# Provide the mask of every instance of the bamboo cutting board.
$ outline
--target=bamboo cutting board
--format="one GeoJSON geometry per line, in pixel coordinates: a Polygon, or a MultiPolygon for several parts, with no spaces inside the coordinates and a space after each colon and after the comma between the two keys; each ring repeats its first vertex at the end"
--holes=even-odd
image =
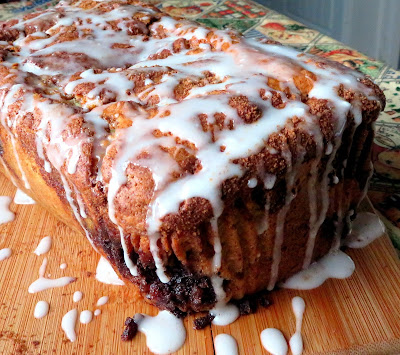
{"type": "MultiPolygon", "coordinates": [[[[140,334],[131,342],[124,343],[120,339],[125,318],[138,312],[154,315],[158,313],[157,309],[145,303],[130,287],[105,285],[95,280],[95,271],[99,256],[93,251],[85,237],[74,232],[36,205],[21,206],[12,204],[11,208],[16,214],[15,222],[0,225],[0,249],[8,247],[12,249],[12,256],[8,259],[0,262],[0,354],[148,354],[144,335],[140,334]],[[28,294],[28,286],[38,278],[38,270],[45,256],[48,260],[47,274],[54,278],[65,276],[77,277],[77,281],[64,287],[48,290],[35,294],[28,294]],[[64,314],[75,307],[79,311],[101,309],[102,313],[86,325],[78,323],[76,327],[77,339],[73,344],[68,340],[61,329],[61,320],[64,314]],[[54,239],[51,250],[43,256],[37,256],[33,252],[41,239],[48,234],[54,239]],[[34,308],[39,299],[50,303],[49,315],[41,319],[35,319],[33,315],[34,308]],[[82,301],[74,303],[71,296],[79,289],[84,295],[82,301]],[[104,295],[109,296],[109,302],[104,306],[96,307],[97,300],[104,295]],[[67,269],[61,270],[59,266],[67,262],[67,269]]],[[[304,298],[306,306],[302,331],[304,343],[304,354],[400,354],[400,262],[389,240],[385,235],[364,249],[348,250],[356,265],[356,272],[348,280],[329,280],[320,288],[309,291],[279,290],[270,294],[274,304],[251,315],[242,317],[229,326],[222,327],[212,326],[198,332],[192,329],[193,317],[187,317],[184,322],[187,332],[186,344],[177,354],[214,354],[213,339],[219,333],[229,333],[237,340],[240,354],[268,354],[262,347],[259,336],[262,330],[268,327],[279,328],[288,340],[295,330],[295,319],[291,309],[291,298],[298,295],[304,298]]],[[[0,195],[14,196],[15,188],[0,174],[0,195]]]]}

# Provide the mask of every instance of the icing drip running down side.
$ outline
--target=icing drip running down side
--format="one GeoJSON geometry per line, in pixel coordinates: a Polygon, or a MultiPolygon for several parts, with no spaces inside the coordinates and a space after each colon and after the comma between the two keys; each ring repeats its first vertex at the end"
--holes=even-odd
{"type": "MultiPolygon", "coordinates": [[[[353,134],[362,120],[360,97],[380,101],[373,90],[362,83],[364,76],[346,68],[277,44],[240,38],[235,32],[210,29],[188,21],[174,19],[159,12],[156,8],[146,4],[129,5],[123,1],[111,6],[109,1],[91,2],[90,9],[81,9],[79,1],[70,6],[68,2],[30,18],[12,21],[10,28],[15,35],[9,42],[0,42],[0,49],[8,53],[0,65],[6,76],[0,89],[0,125],[9,139],[9,151],[16,158],[12,169],[0,158],[6,172],[29,190],[30,164],[21,164],[27,155],[18,135],[27,124],[32,132],[32,152],[44,177],[54,176],[62,191],[60,196],[92,244],[98,223],[103,222],[110,236],[118,235],[116,248],[122,248],[125,266],[119,266],[122,274],[129,270],[135,282],[141,278],[138,265],[148,268],[144,260],[154,264],[156,274],[162,283],[171,281],[168,269],[169,256],[162,238],[168,233],[166,226],[169,217],[180,216],[181,210],[194,198],[208,201],[210,211],[206,222],[214,253],[205,262],[204,275],[211,278],[217,300],[214,311],[217,316],[227,297],[223,287],[224,264],[219,222],[226,208],[222,188],[230,180],[246,179],[244,187],[256,191],[260,184],[268,191],[285,179],[286,192],[275,222],[270,223],[270,200],[265,198],[265,215],[258,228],[261,234],[276,225],[268,287],[271,291],[279,280],[286,219],[295,195],[298,168],[306,159],[308,151],[297,140],[295,150],[288,142],[278,149],[268,142],[274,134],[282,135],[284,128],[296,126],[300,133],[306,133],[315,144],[315,157],[312,162],[308,187],[310,216],[308,241],[303,265],[305,269],[312,263],[316,237],[326,217],[329,206],[329,190],[334,161],[349,117],[353,117],[353,134]],[[239,161],[260,153],[282,160],[282,172],[274,173],[252,171],[239,161]],[[312,113],[310,100],[322,101],[332,115],[326,120],[332,131],[329,139],[322,130],[320,113],[312,113]],[[350,90],[354,97],[347,102],[340,90],[350,90]],[[326,157],[326,171],[319,175],[319,164],[326,157]],[[141,213],[130,213],[131,206],[140,205],[141,213]],[[95,209],[90,204],[94,199],[105,205],[95,209]],[[146,255],[142,258],[131,257],[140,250],[146,255]],[[144,187],[144,198],[134,186],[144,187]],[[35,24],[39,19],[45,24],[43,29],[35,24]],[[315,202],[320,195],[321,205],[315,202]]],[[[103,283],[124,284],[102,262],[97,273],[103,283]]],[[[13,213],[7,214],[0,213],[0,223],[12,221],[13,213]]],[[[6,211],[9,201],[0,196],[0,211],[6,211]]]]}

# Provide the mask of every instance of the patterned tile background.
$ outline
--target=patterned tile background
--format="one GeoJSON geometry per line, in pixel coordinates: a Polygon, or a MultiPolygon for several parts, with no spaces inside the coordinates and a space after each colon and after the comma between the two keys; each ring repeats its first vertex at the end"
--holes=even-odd
{"type": "MultiPolygon", "coordinates": [[[[384,63],[373,59],[335,40],[305,26],[281,14],[267,8],[250,0],[146,0],[169,14],[193,19],[209,26],[219,28],[232,28],[242,33],[246,36],[255,38],[267,36],[300,50],[322,56],[339,62],[345,65],[356,69],[372,77],[384,91],[387,99],[387,107],[376,123],[376,137],[373,151],[375,172],[372,179],[369,196],[386,225],[395,246],[400,250],[400,71],[393,70],[384,63]]],[[[21,14],[53,6],[60,0],[21,0],[0,5],[0,20],[9,19],[21,14]]]]}

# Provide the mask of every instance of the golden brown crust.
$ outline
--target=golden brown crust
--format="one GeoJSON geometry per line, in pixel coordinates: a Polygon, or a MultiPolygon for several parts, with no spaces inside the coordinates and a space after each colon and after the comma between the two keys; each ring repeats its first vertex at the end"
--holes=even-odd
{"type": "MultiPolygon", "coordinates": [[[[287,205],[277,282],[283,280],[302,268],[310,232],[310,205],[309,180],[314,178],[316,187],[322,190],[326,180],[329,201],[325,218],[317,232],[311,260],[316,260],[328,252],[336,238],[347,233],[347,214],[357,206],[367,183],[370,169],[370,148],[373,137],[372,124],[386,103],[380,89],[367,78],[355,76],[355,87],[340,85],[331,93],[361,111],[348,110],[345,117],[338,117],[338,108],[333,99],[318,97],[318,86],[322,78],[321,69],[335,68],[349,76],[347,69],[314,57],[281,60],[282,77],[265,74],[260,88],[247,93],[230,82],[231,77],[212,73],[216,58],[195,57],[203,53],[229,53],[234,60],[241,40],[235,33],[201,28],[191,22],[177,21],[172,30],[166,16],[153,7],[136,1],[110,1],[102,3],[90,0],[70,3],[98,18],[129,4],[141,7],[129,17],[100,22],[101,30],[121,34],[121,39],[102,44],[115,55],[111,62],[87,52],[77,53],[67,49],[75,42],[90,40],[98,29],[90,17],[71,24],[65,18],[71,15],[62,7],[27,16],[23,22],[13,20],[1,24],[0,39],[9,43],[0,45],[0,93],[3,110],[0,132],[0,169],[20,187],[63,221],[77,230],[85,230],[99,251],[109,259],[120,275],[136,284],[146,299],[156,305],[176,312],[199,311],[211,308],[217,302],[210,278],[215,272],[212,264],[216,232],[211,223],[215,215],[215,206],[207,197],[197,196],[183,199],[175,211],[162,216],[157,243],[158,253],[171,280],[163,284],[158,277],[148,222],[149,211],[160,191],[149,162],[156,154],[175,168],[166,173],[166,184],[203,173],[208,162],[200,158],[201,147],[192,141],[167,129],[152,129],[146,139],[155,142],[158,150],[142,149],[125,164],[123,180],[110,204],[110,190],[119,158],[126,151],[126,141],[136,124],[161,119],[173,121],[177,114],[176,108],[194,98],[221,98],[226,105],[210,113],[206,104],[194,116],[193,127],[209,137],[209,145],[216,144],[220,153],[229,152],[229,148],[219,140],[227,132],[233,136],[241,126],[254,125],[279,112],[284,116],[294,102],[304,113],[293,112],[264,139],[258,149],[246,151],[228,163],[240,167],[241,173],[224,179],[217,188],[223,207],[218,220],[218,232],[222,247],[222,263],[218,275],[223,278],[227,299],[238,299],[267,288],[272,278],[273,251],[279,226],[279,215],[287,205]],[[136,47],[172,38],[171,31],[180,32],[169,48],[151,51],[140,61],[149,62],[147,66],[135,67],[136,47]],[[194,57],[180,66],[162,65],[163,61],[178,56],[194,57]],[[126,253],[137,267],[138,276],[132,276],[127,265],[121,240],[126,244],[126,253]],[[343,122],[342,142],[329,154],[338,136],[337,120],[343,122]],[[34,46],[39,40],[44,54],[35,54],[34,46]],[[7,60],[24,56],[25,60],[16,65],[7,60]],[[172,83],[167,95],[163,87],[165,82],[172,83]],[[186,74],[199,66],[207,69],[186,74]],[[268,213],[268,225],[261,229],[268,213]],[[80,28],[86,21],[88,29],[80,28]],[[111,216],[110,205],[116,211],[111,216]]],[[[276,57],[261,54],[255,48],[244,45],[238,49],[254,58],[260,67],[272,65],[276,57]]],[[[323,202],[317,201],[317,209],[321,209],[323,202]]]]}

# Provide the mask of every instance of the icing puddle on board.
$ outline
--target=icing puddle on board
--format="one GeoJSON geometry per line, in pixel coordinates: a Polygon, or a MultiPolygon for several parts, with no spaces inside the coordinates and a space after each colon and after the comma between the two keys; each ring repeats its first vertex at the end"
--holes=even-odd
{"type": "Polygon", "coordinates": [[[76,278],[72,277],[63,277],[56,279],[51,279],[44,277],[47,265],[47,258],[44,258],[43,262],[39,270],[39,278],[35,281],[29,286],[28,291],[30,293],[36,293],[47,289],[66,286],[67,285],[71,283],[76,281],[76,278]]]}
{"type": "Polygon", "coordinates": [[[109,262],[102,256],[101,256],[96,269],[96,279],[101,282],[107,284],[124,286],[124,282],[120,279],[114,270],[109,262]]]}
{"type": "Polygon", "coordinates": [[[176,351],[181,348],[185,341],[186,337],[186,330],[183,324],[183,321],[167,311],[160,311],[158,315],[154,317],[137,313],[134,317],[134,320],[137,325],[139,331],[145,334],[146,338],[146,343],[149,350],[156,354],[169,354],[176,351]]]}
{"type": "Polygon", "coordinates": [[[73,302],[76,303],[80,301],[81,299],[82,301],[83,293],[80,291],[75,291],[73,295],[73,302]]]}
{"type": "Polygon", "coordinates": [[[76,340],[75,326],[76,326],[77,319],[78,313],[77,309],[72,309],[63,316],[61,324],[61,327],[65,333],[65,334],[70,341],[73,342],[76,340]]]}
{"type": "Polygon", "coordinates": [[[80,323],[85,324],[87,324],[91,322],[93,318],[93,313],[89,310],[85,310],[80,313],[80,323]]]}
{"type": "Polygon", "coordinates": [[[291,350],[293,355],[301,355],[303,351],[303,342],[301,332],[303,317],[305,309],[305,304],[304,300],[300,297],[294,297],[292,300],[292,306],[293,312],[296,318],[296,330],[292,337],[291,337],[289,342],[291,350]]]}
{"type": "MultiPolygon", "coordinates": [[[[284,336],[280,330],[273,328],[267,328],[261,332],[260,336],[261,342],[264,348],[273,355],[286,355],[288,351],[288,345],[286,340],[284,336]]],[[[289,342],[290,348],[292,355],[301,355],[303,351],[303,344],[301,332],[303,317],[305,309],[305,303],[302,298],[297,296],[292,299],[292,304],[293,312],[295,316],[296,320],[296,328],[295,332],[291,338],[289,342]]]]}
{"type": "Polygon", "coordinates": [[[238,355],[238,348],[236,340],[230,335],[226,334],[220,334],[215,337],[214,343],[215,353],[217,355],[238,355]]]}
{"type": "Polygon", "coordinates": [[[285,338],[280,330],[273,328],[267,328],[261,332],[260,336],[263,347],[269,352],[273,355],[286,355],[288,350],[288,346],[285,338]]]}
{"type": "Polygon", "coordinates": [[[339,250],[339,251],[332,252],[322,258],[318,261],[310,265],[307,269],[303,270],[289,278],[289,279],[279,285],[282,288],[305,290],[313,289],[318,287],[324,283],[327,279],[331,278],[342,279],[350,277],[353,274],[355,267],[353,260],[346,254],[339,250]]]}
{"type": "Polygon", "coordinates": [[[4,248],[0,250],[0,261],[2,261],[8,259],[12,254],[12,250],[9,248],[4,248]]]}
{"type": "Polygon", "coordinates": [[[46,253],[50,250],[52,243],[52,238],[49,236],[45,236],[47,237],[42,238],[34,252],[38,256],[46,253]]]}
{"type": "Polygon", "coordinates": [[[101,296],[103,297],[99,298],[96,305],[98,306],[102,306],[106,304],[108,302],[109,298],[108,296],[101,296]]]}
{"type": "Polygon", "coordinates": [[[36,305],[34,311],[34,317],[38,319],[45,317],[48,313],[49,309],[49,303],[45,301],[39,301],[36,305]]]}
{"type": "Polygon", "coordinates": [[[9,206],[11,202],[11,197],[5,196],[0,196],[0,224],[8,223],[13,221],[15,218],[15,214],[11,211],[9,210],[9,206]]]}
{"type": "Polygon", "coordinates": [[[36,202],[29,196],[19,189],[17,189],[17,190],[14,197],[14,203],[20,205],[25,205],[36,204],[36,202]]]}

